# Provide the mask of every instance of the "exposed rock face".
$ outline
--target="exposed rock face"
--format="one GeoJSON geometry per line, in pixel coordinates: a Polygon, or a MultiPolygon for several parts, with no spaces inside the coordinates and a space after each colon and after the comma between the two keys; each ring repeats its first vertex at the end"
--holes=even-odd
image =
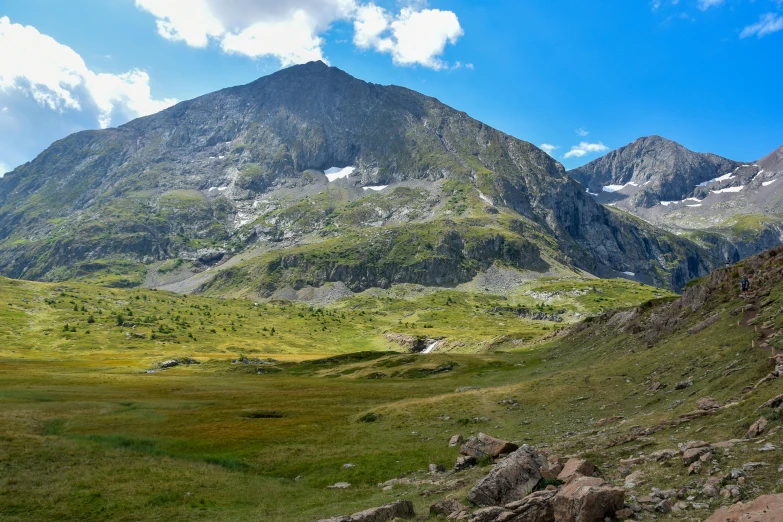
{"type": "Polygon", "coordinates": [[[598,478],[584,477],[579,477],[561,488],[552,500],[555,520],[559,522],[603,522],[606,517],[612,517],[617,511],[622,509],[624,504],[625,492],[622,488],[611,487],[598,478]]]}
{"type": "Polygon", "coordinates": [[[496,457],[501,454],[506,453],[510,453],[518,449],[517,445],[491,436],[480,432],[476,437],[470,437],[461,447],[459,452],[463,455],[473,457],[478,459],[484,457],[496,457]]]}
{"type": "Polygon", "coordinates": [[[319,522],[384,522],[391,521],[397,518],[403,518],[407,519],[415,516],[413,504],[409,501],[405,500],[399,500],[384,506],[373,508],[348,516],[338,516],[327,519],[320,520],[319,522]]]}
{"type": "Polygon", "coordinates": [[[778,522],[783,519],[783,494],[776,495],[765,495],[749,503],[739,503],[729,507],[725,507],[720,509],[704,522],[778,522]]]}
{"type": "MultiPolygon", "coordinates": [[[[405,282],[441,286],[466,282],[499,260],[521,269],[547,271],[540,249],[554,239],[556,255],[564,262],[602,276],[630,270],[645,281],[680,288],[691,278],[704,275],[716,262],[697,245],[599,206],[550,156],[534,146],[489,127],[427,96],[399,87],[369,84],[318,61],[286,69],[251,83],[209,94],[113,129],[77,133],[54,144],[38,157],[0,178],[0,273],[13,277],[45,279],[94,273],[108,260],[132,265],[180,257],[194,270],[203,270],[258,242],[279,253],[258,259],[258,266],[233,266],[215,286],[246,276],[276,273],[251,290],[268,295],[281,288],[297,289],[342,281],[353,291],[405,282]],[[492,213],[479,223],[455,223],[464,211],[447,203],[454,194],[479,202],[479,192],[492,204],[515,212],[518,220],[501,232],[491,233],[492,213]],[[317,231],[324,240],[350,239],[323,247],[329,255],[306,248],[290,248],[297,239],[317,231]],[[412,237],[400,228],[387,230],[382,240],[366,229],[409,224],[422,228],[414,254],[397,245],[408,245],[412,237]],[[330,184],[324,173],[330,167],[355,167],[346,178],[330,184]],[[361,189],[395,185],[388,193],[370,194],[361,189]],[[206,244],[200,251],[189,246],[195,238],[206,244]],[[356,201],[370,202],[366,205],[347,206],[356,201]]],[[[122,284],[139,284],[138,277],[122,284]]]]}
{"type": "Polygon", "coordinates": [[[467,496],[470,501],[481,506],[497,506],[520,500],[529,494],[541,479],[540,468],[546,464],[546,459],[530,447],[525,445],[515,451],[495,465],[488,475],[469,491],[467,496]]]}

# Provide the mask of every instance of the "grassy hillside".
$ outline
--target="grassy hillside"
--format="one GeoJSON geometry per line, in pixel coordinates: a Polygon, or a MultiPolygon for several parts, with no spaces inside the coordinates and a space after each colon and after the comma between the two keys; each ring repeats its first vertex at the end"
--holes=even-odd
{"type": "MultiPolygon", "coordinates": [[[[626,472],[618,461],[697,439],[714,442],[740,438],[762,413],[773,425],[761,442],[781,447],[780,413],[758,406],[782,391],[778,379],[753,386],[769,373],[768,351],[777,346],[783,300],[783,251],[720,272],[688,288],[682,298],[666,296],[621,312],[607,312],[547,340],[517,344],[504,340],[492,352],[423,354],[389,353],[381,332],[390,325],[418,324],[414,331],[435,337],[457,331],[475,340],[522,332],[551,335],[538,322],[493,315],[498,298],[439,291],[411,298],[364,294],[318,313],[302,306],[180,296],[141,290],[110,290],[83,285],[48,285],[2,280],[4,348],[0,362],[0,467],[0,512],[6,520],[44,519],[259,520],[309,521],[337,513],[350,513],[402,497],[413,501],[419,513],[446,494],[462,498],[488,467],[434,477],[423,472],[431,462],[451,467],[458,453],[445,443],[451,435],[484,432],[567,455],[583,455],[595,461],[603,477],[622,486],[626,472]],[[179,341],[131,339],[109,321],[86,323],[83,317],[109,318],[130,307],[135,318],[158,312],[179,341]],[[202,363],[148,374],[140,371],[170,355],[192,356],[202,363]],[[696,400],[707,395],[728,406],[683,422],[681,415],[694,410],[696,400]],[[756,292],[746,300],[737,294],[738,279],[750,274],[756,292]],[[326,489],[339,480],[352,484],[347,490],[326,489]],[[312,359],[306,354],[336,352],[337,357],[312,359]],[[183,317],[196,341],[184,341],[183,317]],[[234,343],[251,359],[238,363],[234,343]],[[76,324],[77,332],[63,333],[63,321],[76,324]],[[377,485],[394,478],[403,478],[386,490],[377,485]],[[648,391],[654,381],[664,385],[656,392],[648,391]],[[736,313],[751,302],[756,308],[736,313]],[[14,339],[17,328],[30,328],[14,339]]],[[[657,514],[659,520],[702,520],[726,499],[705,497],[699,492],[708,475],[720,475],[751,461],[766,465],[746,470],[741,499],[781,490],[776,471],[783,462],[780,452],[759,452],[763,444],[738,442],[692,477],[679,460],[640,463],[643,477],[628,494],[642,497],[653,487],[679,489],[706,506],[676,514],[657,514]]],[[[537,299],[544,307],[566,298],[573,309],[596,307],[595,293],[581,293],[553,281],[518,299],[537,299]]],[[[602,293],[621,302],[645,288],[614,285],[602,293]]],[[[605,281],[582,282],[602,290],[605,281]]]]}

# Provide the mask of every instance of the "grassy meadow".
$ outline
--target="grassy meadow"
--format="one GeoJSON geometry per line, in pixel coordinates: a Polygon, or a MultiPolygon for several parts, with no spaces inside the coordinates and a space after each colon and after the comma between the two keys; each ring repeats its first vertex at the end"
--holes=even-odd
{"type": "MultiPolygon", "coordinates": [[[[532,306],[548,311],[593,312],[603,307],[641,303],[661,293],[657,289],[613,281],[544,282],[530,294],[509,298],[444,290],[406,298],[365,294],[321,308],[286,302],[258,302],[179,295],[140,289],[122,290],[79,284],[44,284],[0,279],[0,520],[260,520],[305,521],[354,512],[400,498],[411,499],[422,516],[431,503],[449,494],[460,498],[488,470],[486,466],[435,480],[425,472],[430,462],[452,467],[458,451],[445,444],[451,435],[484,432],[565,454],[583,454],[594,460],[605,478],[623,484],[616,461],[695,438],[714,442],[741,437],[758,415],[757,405],[782,391],[777,380],[743,396],[743,389],[768,373],[766,353],[751,345],[758,333],[727,313],[742,302],[734,296],[719,296],[712,305],[722,320],[693,336],[686,330],[703,319],[698,313],[651,349],[638,334],[626,334],[611,326],[590,328],[569,337],[551,336],[560,324],[522,319],[512,312],[489,312],[497,307],[532,306]],[[708,395],[738,404],[715,415],[632,439],[628,435],[693,409],[696,399],[708,395]],[[383,337],[390,332],[454,340],[445,353],[413,355],[383,337]],[[192,357],[201,363],[145,373],[171,357],[192,357]],[[645,393],[653,379],[668,385],[658,394],[645,393]],[[377,485],[393,478],[411,479],[385,489],[377,485]],[[352,484],[345,490],[326,489],[340,480],[352,484]],[[675,391],[675,383],[691,378],[693,386],[675,391]],[[597,421],[608,417],[621,417],[605,426],[597,421]],[[725,369],[739,369],[724,378],[725,369]]],[[[734,450],[718,464],[727,469],[762,458],[766,463],[742,491],[748,499],[780,488],[772,471],[783,463],[779,454],[758,454],[752,442],[734,450]]],[[[676,463],[644,463],[644,487],[679,487],[695,481],[676,463]]],[[[783,288],[777,287],[769,311],[783,304],[783,288]]],[[[765,440],[783,446],[783,431],[776,431],[765,440]]],[[[696,521],[706,519],[707,511],[691,513],[696,521]]]]}

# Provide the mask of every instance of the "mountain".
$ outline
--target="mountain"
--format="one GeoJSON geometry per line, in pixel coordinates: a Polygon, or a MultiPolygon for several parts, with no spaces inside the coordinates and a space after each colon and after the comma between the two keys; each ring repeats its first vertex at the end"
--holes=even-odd
{"type": "Polygon", "coordinates": [[[447,286],[466,283],[495,266],[516,269],[532,276],[592,273],[599,276],[629,276],[643,282],[679,288],[692,278],[700,276],[720,262],[696,244],[598,204],[557,162],[535,146],[494,129],[434,99],[405,88],[370,84],[318,61],[289,68],[243,86],[229,88],[188,101],[114,129],[79,132],[55,143],[36,158],[0,179],[0,273],[11,277],[42,280],[87,279],[113,286],[143,285],[186,291],[210,291],[272,295],[275,291],[338,283],[353,292],[400,283],[447,286]]]}
{"type": "Polygon", "coordinates": [[[569,175],[581,182],[596,200],[631,213],[655,225],[697,241],[717,255],[735,261],[783,243],[783,181],[783,146],[757,162],[738,162],[714,155],[693,152],[670,140],[654,136],[639,139],[579,168],[569,171],[569,175]]]}
{"type": "Polygon", "coordinates": [[[570,175],[579,181],[592,193],[600,194],[616,187],[634,187],[639,189],[634,195],[630,204],[636,206],[648,207],[660,201],[680,200],[692,195],[693,189],[701,183],[718,177],[737,168],[739,163],[711,154],[704,154],[693,152],[673,141],[657,136],[652,136],[639,139],[579,168],[569,171],[570,175]]]}

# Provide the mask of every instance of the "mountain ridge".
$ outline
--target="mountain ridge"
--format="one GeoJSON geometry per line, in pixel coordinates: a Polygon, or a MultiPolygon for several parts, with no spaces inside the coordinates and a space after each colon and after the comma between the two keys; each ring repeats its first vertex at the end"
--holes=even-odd
{"type": "MultiPolygon", "coordinates": [[[[434,257],[445,262],[436,270],[461,271],[460,283],[496,262],[509,262],[519,270],[538,269],[526,262],[537,248],[558,264],[602,276],[637,274],[640,281],[678,288],[720,263],[708,253],[685,240],[661,232],[596,204],[555,160],[535,146],[490,127],[430,97],[405,88],[367,83],[335,68],[317,62],[288,68],[250,83],[201,96],[114,129],[81,132],[57,142],[31,162],[6,175],[0,183],[0,273],[14,277],[57,280],[96,270],[115,285],[139,285],[159,262],[184,258],[189,271],[198,274],[237,254],[259,246],[265,251],[278,250],[390,226],[409,226],[440,237],[434,244],[420,244],[424,252],[443,242],[450,222],[463,222],[469,230],[494,229],[521,254],[510,261],[501,248],[481,262],[461,238],[434,257]],[[323,172],[332,167],[347,169],[342,179],[328,179],[323,172]]],[[[305,280],[316,285],[332,280],[337,266],[329,266],[331,275],[319,269],[305,280]]],[[[399,266],[414,266],[425,253],[409,251],[399,266]]],[[[281,278],[301,285],[299,275],[281,278]]],[[[369,277],[367,284],[388,284],[369,277]]]]}

